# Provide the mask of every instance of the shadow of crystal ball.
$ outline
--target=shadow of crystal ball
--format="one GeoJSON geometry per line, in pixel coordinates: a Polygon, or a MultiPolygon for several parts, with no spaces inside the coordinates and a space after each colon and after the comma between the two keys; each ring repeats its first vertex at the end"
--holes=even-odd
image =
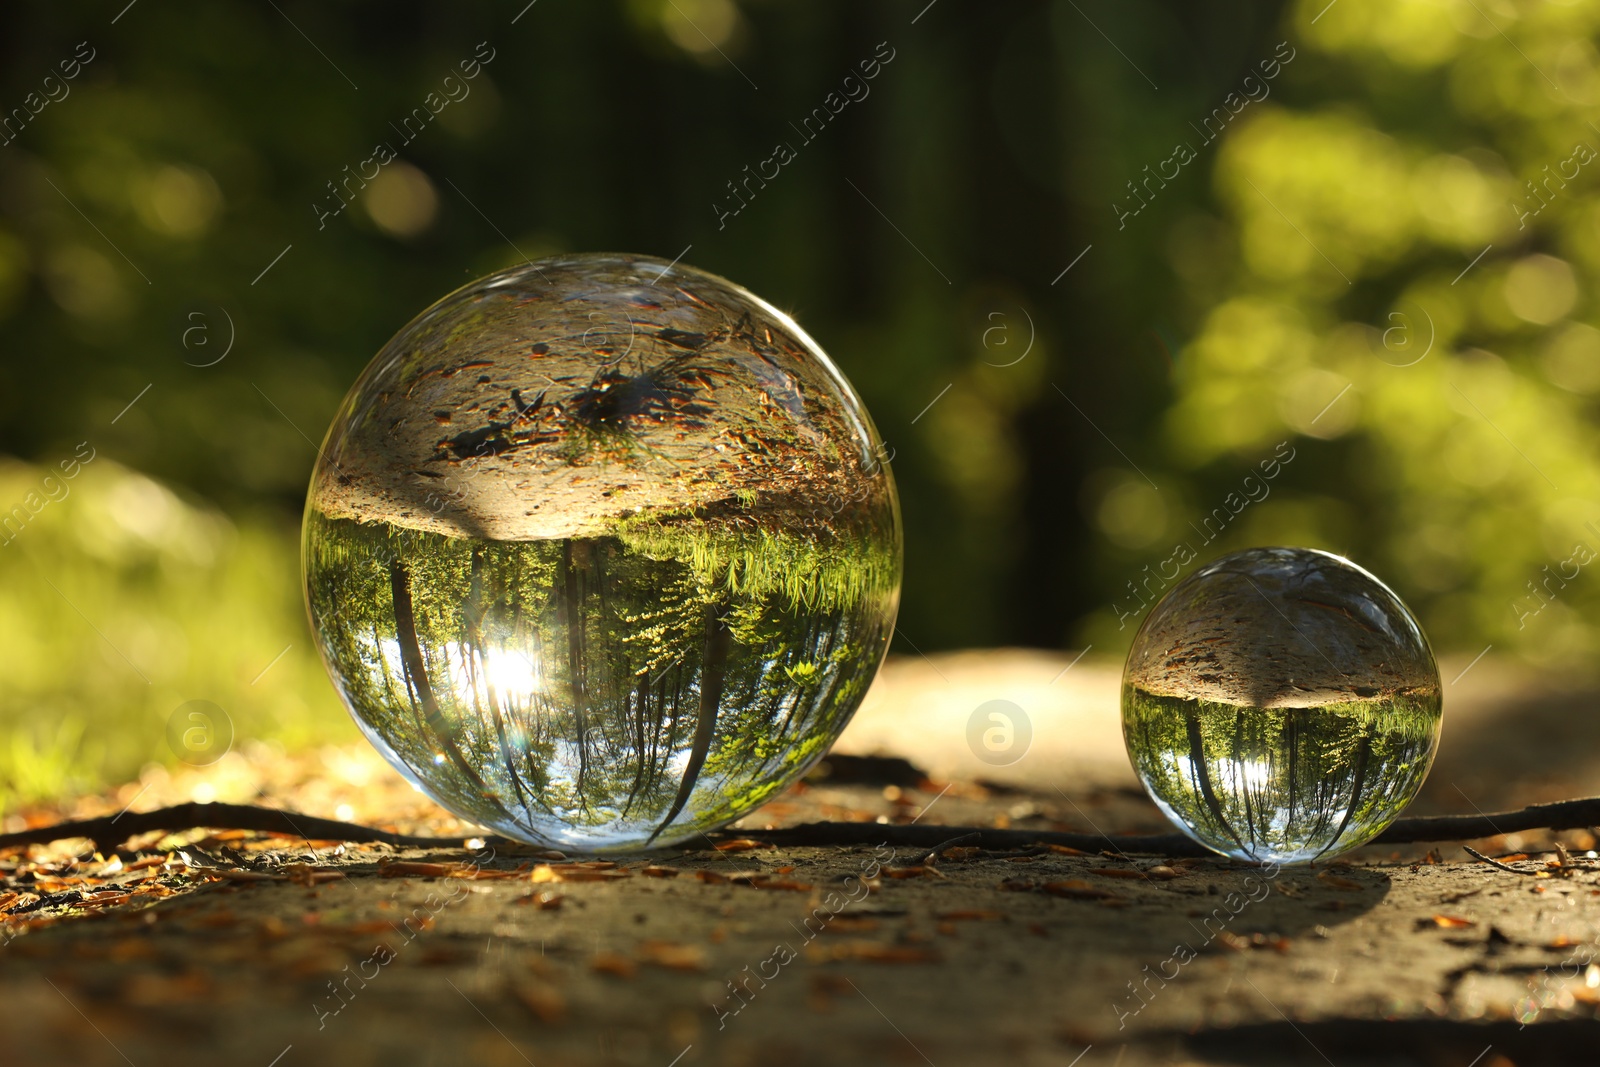
{"type": "Polygon", "coordinates": [[[1246,861],[1292,863],[1330,857],[1370,840],[1391,823],[1420,790],[1437,748],[1442,708],[1440,679],[1433,654],[1416,620],[1395,594],[1368,572],[1339,556],[1303,548],[1254,548],[1221,557],[1180,582],[1155,606],[1134,639],[1125,668],[1122,693],[1123,732],[1133,767],[1153,799],[1181,831],[1217,852],[1246,861]]]}
{"type": "Polygon", "coordinates": [[[859,705],[892,637],[901,577],[900,513],[882,442],[848,381],[792,319],[733,283],[684,265],[631,255],[573,255],[533,262],[472,282],[420,314],[379,351],[337,411],[313,476],[304,523],[304,586],[316,637],[334,684],[367,738],[418,788],[461,817],[520,841],[593,852],[672,845],[733,821],[786,788],[824,755],[859,705]]]}

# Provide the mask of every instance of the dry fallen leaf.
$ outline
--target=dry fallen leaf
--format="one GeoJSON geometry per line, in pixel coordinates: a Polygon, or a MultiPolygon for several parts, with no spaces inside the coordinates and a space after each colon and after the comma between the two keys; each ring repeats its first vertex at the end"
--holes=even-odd
{"type": "Polygon", "coordinates": [[[590,968],[597,973],[606,974],[625,979],[633,979],[639,967],[636,961],[615,952],[604,951],[598,953],[591,959],[590,968]]]}
{"type": "Polygon", "coordinates": [[[751,879],[748,884],[755,888],[771,890],[785,890],[799,892],[809,892],[815,887],[811,884],[784,878],[768,878],[751,879]]]}
{"type": "Polygon", "coordinates": [[[625,870],[566,870],[558,869],[555,881],[566,882],[585,882],[608,881],[632,877],[632,872],[625,870]]]}
{"type": "Polygon", "coordinates": [[[567,1009],[566,998],[559,988],[550,983],[530,980],[523,980],[512,983],[512,992],[540,1021],[549,1024],[556,1024],[565,1020],[567,1009]]]}
{"type": "Polygon", "coordinates": [[[288,877],[283,875],[241,870],[207,869],[204,873],[209,876],[232,881],[251,883],[256,882],[278,882],[287,881],[288,877]]]}
{"type": "Polygon", "coordinates": [[[737,852],[768,848],[776,848],[773,844],[752,839],[735,839],[715,844],[715,849],[719,852],[737,852]]]}
{"type": "Polygon", "coordinates": [[[1232,951],[1242,951],[1252,948],[1270,948],[1282,954],[1289,951],[1292,942],[1278,934],[1265,934],[1258,932],[1246,935],[1223,931],[1217,935],[1215,942],[1232,951]]]}
{"type": "Polygon", "coordinates": [[[703,869],[694,871],[695,878],[704,883],[716,885],[728,884],[731,877],[753,877],[763,872],[757,871],[737,872],[725,873],[703,869]]]}
{"type": "MultiPolygon", "coordinates": [[[[557,850],[521,845],[517,845],[508,850],[508,854],[516,856],[531,856],[535,858],[547,860],[564,860],[568,858],[566,854],[557,850]]],[[[467,844],[469,848],[482,848],[481,841],[478,845],[467,844]]]]}
{"type": "Polygon", "coordinates": [[[859,961],[883,963],[921,963],[938,962],[941,958],[936,951],[911,946],[886,944],[872,941],[851,941],[827,946],[812,944],[806,948],[807,958],[818,962],[837,961],[859,961]]]}
{"type": "Polygon", "coordinates": [[[1427,918],[1419,918],[1416,925],[1420,928],[1426,928],[1430,927],[1448,929],[1455,929],[1476,926],[1475,921],[1455,916],[1437,914],[1427,918]]]}
{"type": "Polygon", "coordinates": [[[706,966],[705,951],[703,947],[656,940],[648,940],[640,943],[638,954],[641,960],[672,970],[689,971],[704,970],[706,966]]]}
{"type": "Polygon", "coordinates": [[[1103,900],[1120,899],[1118,894],[1096,887],[1085,881],[1073,879],[1048,882],[1040,887],[1044,892],[1055,896],[1076,899],[1088,899],[1103,900]]]}
{"type": "Polygon", "coordinates": [[[454,864],[406,861],[379,861],[378,872],[381,877],[447,877],[461,870],[463,865],[454,864]]]}
{"type": "Polygon", "coordinates": [[[624,869],[611,869],[615,864],[596,865],[582,864],[566,864],[554,866],[546,864],[540,864],[532,869],[529,879],[532,883],[606,881],[631,877],[632,872],[624,869]]]}
{"type": "Polygon", "coordinates": [[[918,877],[929,877],[941,879],[945,879],[945,875],[934,867],[926,866],[910,866],[901,868],[891,868],[887,867],[881,868],[882,875],[896,879],[902,879],[918,877]]]}
{"type": "Polygon", "coordinates": [[[507,880],[521,878],[527,871],[527,863],[513,870],[484,869],[472,862],[450,863],[440,863],[409,861],[393,861],[379,860],[379,875],[386,877],[447,877],[480,880],[507,880]]]}
{"type": "Polygon", "coordinates": [[[1364,891],[1366,887],[1358,882],[1337,875],[1325,870],[1317,873],[1317,879],[1332,888],[1345,891],[1364,891]]]}
{"type": "Polygon", "coordinates": [[[470,877],[476,880],[512,880],[519,879],[528,873],[529,865],[525,863],[512,870],[480,869],[470,874],[463,872],[462,877],[470,877]]]}
{"type": "Polygon", "coordinates": [[[282,869],[292,883],[305,886],[311,886],[344,879],[347,875],[341,870],[321,868],[306,864],[288,864],[282,869]]]}

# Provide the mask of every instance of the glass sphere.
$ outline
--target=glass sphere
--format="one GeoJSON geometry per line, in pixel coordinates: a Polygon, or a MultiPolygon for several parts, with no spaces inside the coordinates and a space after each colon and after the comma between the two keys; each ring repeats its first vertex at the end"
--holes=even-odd
{"type": "Polygon", "coordinates": [[[646,257],[610,254],[560,256],[501,271],[450,294],[405,326],[369,364],[336,413],[312,479],[304,522],[304,581],[313,629],[334,684],[365,735],[415,786],[461,817],[523,842],[594,852],[672,845],[738,818],[786,788],[827,752],[859,704],[892,638],[901,574],[900,509],[880,438],[851,387],[820,347],[788,316],[734,284],[699,270],[646,257]]]}
{"type": "Polygon", "coordinates": [[[1302,548],[1253,548],[1221,557],[1180,582],[1154,607],[1134,639],[1123,677],[1122,713],[1125,742],[1135,770],[1157,805],[1183,832],[1211,850],[1246,861],[1294,863],[1332,856],[1366,842],[1385,829],[1417,794],[1435,755],[1441,724],[1441,683],[1433,654],[1416,620],[1395,594],[1368,572],[1337,555],[1302,548]]]}

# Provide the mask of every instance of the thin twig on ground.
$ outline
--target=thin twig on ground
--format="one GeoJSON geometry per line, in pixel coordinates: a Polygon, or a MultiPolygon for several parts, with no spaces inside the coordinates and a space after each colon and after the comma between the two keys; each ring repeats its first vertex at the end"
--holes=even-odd
{"type": "Polygon", "coordinates": [[[925,865],[939,857],[946,849],[972,841],[976,840],[982,835],[978,832],[971,832],[952,837],[924,853],[912,862],[911,866],[925,865]]]}
{"type": "MultiPolygon", "coordinates": [[[[67,838],[87,838],[99,846],[114,845],[153,831],[175,832],[202,828],[252,831],[281,834],[295,838],[357,843],[377,842],[399,847],[434,847],[460,849],[475,833],[451,837],[429,837],[400,834],[354,823],[332,820],[255,805],[219,803],[186,803],[144,812],[126,812],[117,817],[76,820],[0,835],[0,848],[46,843],[67,838]]],[[[482,836],[487,843],[515,844],[500,838],[482,836]]]]}
{"type": "Polygon", "coordinates": [[[1513,874],[1525,876],[1538,876],[1539,871],[1526,871],[1511,866],[1505,863],[1487,856],[1468,846],[1463,846],[1464,850],[1476,859],[1497,869],[1513,874]]]}
{"type": "MultiPolygon", "coordinates": [[[[255,805],[187,803],[145,812],[71,821],[0,835],[0,849],[76,837],[91,839],[98,846],[114,845],[152,831],[174,832],[201,828],[247,830],[320,840],[386,843],[397,847],[461,849],[468,836],[434,837],[405,835],[348,822],[326,819],[255,805]]],[[[1040,844],[1062,845],[1090,852],[1098,851],[1108,839],[1096,833],[855,822],[812,822],[782,829],[723,831],[720,835],[750,838],[781,846],[894,845],[939,851],[957,841],[990,850],[1012,851],[1040,844]]],[[[1586,828],[1600,822],[1600,796],[1530,806],[1513,812],[1400,818],[1370,843],[1380,845],[1473,840],[1517,832],[1586,828]]],[[[1120,853],[1179,857],[1216,855],[1183,834],[1118,835],[1111,839],[1120,853]]],[[[484,834],[484,842],[514,848],[529,846],[484,834]]]]}

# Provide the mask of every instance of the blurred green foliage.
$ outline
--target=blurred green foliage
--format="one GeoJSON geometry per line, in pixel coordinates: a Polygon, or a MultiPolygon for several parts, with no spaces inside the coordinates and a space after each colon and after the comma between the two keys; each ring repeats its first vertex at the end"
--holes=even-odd
{"type": "Polygon", "coordinates": [[[69,478],[58,464],[49,470],[9,461],[0,466],[0,500],[16,501],[30,517],[25,525],[11,512],[0,538],[0,615],[7,639],[0,641],[0,669],[7,681],[0,697],[0,800],[28,802],[91,789],[106,775],[131,775],[145,761],[191,754],[168,747],[168,723],[179,706],[192,699],[212,699],[226,708],[235,737],[276,736],[293,745],[329,736],[329,725],[340,729],[322,669],[302,634],[304,612],[296,579],[296,528],[281,516],[258,513],[229,517],[97,452],[69,478]]]}
{"type": "Polygon", "coordinates": [[[1297,543],[1345,552],[1386,580],[1416,609],[1440,651],[1514,651],[1547,665],[1585,662],[1600,643],[1596,579],[1567,565],[1578,542],[1600,550],[1599,352],[1593,279],[1600,266],[1600,202],[1580,145],[1600,150],[1597,0],[1315,0],[1281,4],[1033,1],[1007,5],[700,0],[511,4],[109,3],[0,12],[0,107],[13,119],[0,150],[0,448],[30,465],[5,467],[2,513],[86,440],[100,457],[0,553],[3,789],[40,796],[160,753],[163,718],[184,698],[216,699],[245,733],[351,737],[308,643],[299,602],[294,532],[315,445],[345,387],[390,334],[435,298],[490,269],[557,250],[628,249],[721,272],[794,313],[857,384],[893,451],[908,533],[901,634],[919,649],[1012,643],[1122,651],[1129,589],[1187,542],[1200,560],[1246,544],[1297,543]],[[334,183],[361,164],[483,41],[495,58],[339,215],[318,222],[334,183]],[[1196,529],[1283,440],[1296,459],[1210,543],[1196,529]],[[885,41],[895,56],[814,138],[796,129],[885,41]],[[725,220],[717,209],[781,141],[796,155],[725,220]],[[191,534],[148,537],[159,513],[191,534]],[[248,683],[286,644],[292,649],[255,687],[248,683]]]}

